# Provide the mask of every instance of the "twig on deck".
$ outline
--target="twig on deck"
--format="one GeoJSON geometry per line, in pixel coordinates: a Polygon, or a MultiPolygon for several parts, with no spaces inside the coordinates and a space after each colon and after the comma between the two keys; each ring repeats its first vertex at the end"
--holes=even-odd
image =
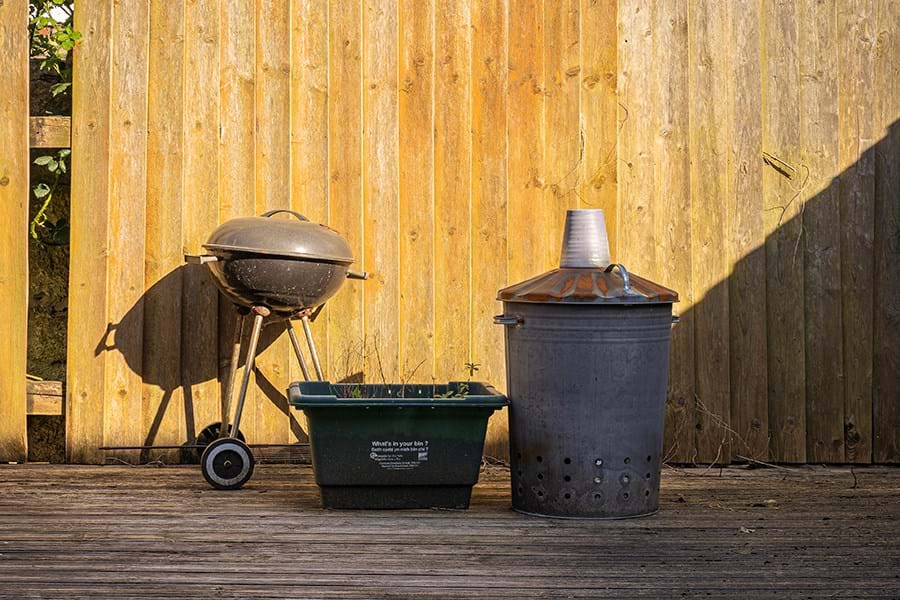
{"type": "Polygon", "coordinates": [[[789,472],[793,472],[796,470],[779,465],[762,461],[748,457],[736,454],[735,458],[751,463],[760,465],[789,472]]]}

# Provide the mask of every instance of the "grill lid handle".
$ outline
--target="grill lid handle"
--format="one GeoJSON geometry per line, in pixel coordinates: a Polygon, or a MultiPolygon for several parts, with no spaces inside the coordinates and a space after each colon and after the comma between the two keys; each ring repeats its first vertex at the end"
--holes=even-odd
{"type": "Polygon", "coordinates": [[[605,272],[608,273],[612,272],[617,267],[623,280],[623,290],[626,294],[630,294],[631,290],[630,277],[628,272],[625,267],[621,264],[617,263],[613,263],[606,267],[605,272]]]}
{"type": "Polygon", "coordinates": [[[266,212],[261,215],[263,217],[270,217],[276,214],[281,213],[287,213],[292,215],[301,221],[309,221],[309,219],[303,215],[298,212],[292,210],[286,209],[275,209],[266,212]]]}

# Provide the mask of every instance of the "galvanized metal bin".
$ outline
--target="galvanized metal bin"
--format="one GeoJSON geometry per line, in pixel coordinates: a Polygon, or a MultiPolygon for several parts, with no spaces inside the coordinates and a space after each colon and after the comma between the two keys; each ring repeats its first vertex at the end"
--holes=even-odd
{"type": "Polygon", "coordinates": [[[622,265],[598,266],[604,253],[573,245],[572,229],[580,215],[570,215],[563,255],[568,265],[498,292],[505,312],[494,320],[505,326],[510,428],[512,500],[514,510],[537,515],[576,518],[625,518],[653,514],[658,508],[672,303],[677,301],[677,293],[631,274],[622,265]]]}

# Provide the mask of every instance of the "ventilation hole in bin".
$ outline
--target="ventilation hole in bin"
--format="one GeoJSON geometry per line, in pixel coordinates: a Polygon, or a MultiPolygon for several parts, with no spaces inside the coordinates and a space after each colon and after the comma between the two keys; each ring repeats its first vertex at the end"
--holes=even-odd
{"type": "Polygon", "coordinates": [[[517,474],[520,478],[523,474],[523,471],[519,470],[517,470],[517,474]]]}
{"type": "Polygon", "coordinates": [[[628,498],[629,500],[630,494],[628,492],[624,492],[626,493],[623,493],[623,498],[627,500],[628,498]]]}
{"type": "Polygon", "coordinates": [[[541,463],[543,460],[542,456],[537,456],[536,459],[538,463],[541,463]]]}
{"type": "Polygon", "coordinates": [[[569,464],[571,464],[571,459],[567,457],[565,458],[564,459],[564,463],[568,465],[569,464]]]}
{"type": "Polygon", "coordinates": [[[650,455],[649,454],[646,458],[646,460],[648,463],[652,461],[652,456],[650,455]]]}
{"type": "Polygon", "coordinates": [[[626,464],[630,464],[630,459],[631,458],[627,457],[624,459],[624,463],[626,464]]]}
{"type": "Polygon", "coordinates": [[[517,459],[521,459],[522,457],[521,453],[517,453],[516,455],[517,459]]]}
{"type": "Polygon", "coordinates": [[[595,501],[602,501],[603,497],[601,493],[595,493],[594,496],[593,495],[595,501]]]}
{"type": "Polygon", "coordinates": [[[646,473],[645,478],[648,480],[652,479],[651,478],[651,473],[646,473]]]}
{"type": "Polygon", "coordinates": [[[523,490],[524,491],[522,486],[519,486],[517,489],[518,494],[523,494],[523,490]]]}
{"type": "Polygon", "coordinates": [[[543,479],[543,474],[539,473],[537,476],[538,479],[541,480],[543,479]]]}
{"type": "Polygon", "coordinates": [[[568,482],[571,481],[571,476],[567,475],[564,476],[564,481],[568,482]]]}
{"type": "Polygon", "coordinates": [[[650,491],[648,490],[645,491],[645,496],[649,497],[650,495],[650,491]]]}
{"type": "Polygon", "coordinates": [[[537,493],[538,497],[543,497],[543,491],[538,491],[537,493]]]}
{"type": "Polygon", "coordinates": [[[569,493],[565,493],[564,496],[564,498],[568,500],[569,499],[571,498],[571,494],[569,493]]]}

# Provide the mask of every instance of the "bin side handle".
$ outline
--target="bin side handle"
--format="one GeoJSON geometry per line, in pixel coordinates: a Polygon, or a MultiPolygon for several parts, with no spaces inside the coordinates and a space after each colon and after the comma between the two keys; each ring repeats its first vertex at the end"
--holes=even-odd
{"type": "Polygon", "coordinates": [[[494,323],[499,325],[510,326],[520,326],[523,322],[523,318],[516,316],[500,315],[496,315],[493,319],[494,323]]]}

